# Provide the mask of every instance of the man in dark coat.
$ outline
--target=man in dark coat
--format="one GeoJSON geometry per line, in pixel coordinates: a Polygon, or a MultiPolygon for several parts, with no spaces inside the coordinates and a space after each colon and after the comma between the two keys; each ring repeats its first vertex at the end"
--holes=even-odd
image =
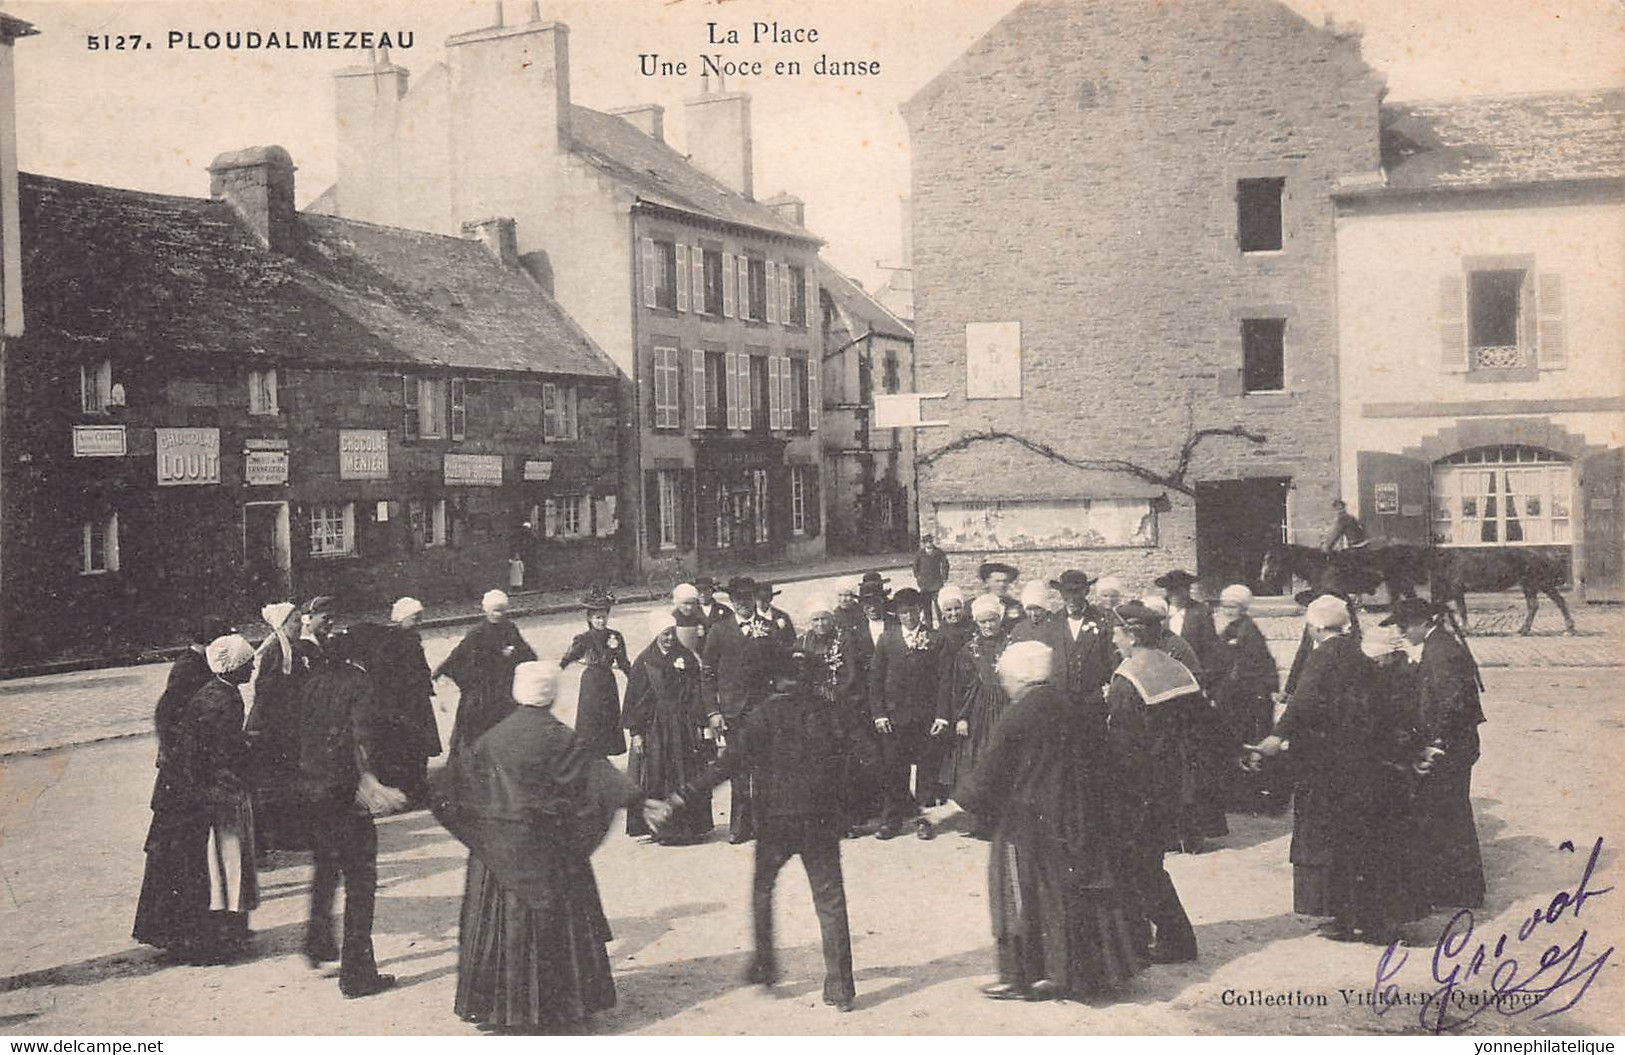
{"type": "MultiPolygon", "coordinates": [[[[919,592],[906,588],[898,590],[891,603],[897,620],[886,625],[876,645],[870,665],[868,697],[873,724],[880,741],[882,756],[881,786],[884,803],[878,839],[891,839],[900,833],[905,819],[919,815],[920,800],[933,796],[936,773],[927,768],[930,751],[929,731],[936,714],[938,675],[942,667],[943,638],[923,622],[925,600],[919,592]],[[910,769],[918,766],[917,796],[910,793],[910,769]]],[[[931,827],[922,821],[917,833],[923,838],[931,838],[931,827]]]]}
{"type": "MultiPolygon", "coordinates": [[[[751,600],[755,595],[755,582],[741,575],[729,581],[729,596],[741,600],[735,615],[716,622],[707,636],[701,657],[702,695],[708,711],[708,722],[716,734],[725,738],[767,696],[779,638],[772,623],[758,615],[751,600]]],[[[730,842],[737,845],[754,838],[749,772],[741,771],[732,779],[730,805],[730,842]]]]}
{"type": "Polygon", "coordinates": [[[431,672],[416,625],[423,609],[421,603],[409,597],[399,599],[391,609],[392,626],[361,624],[350,627],[349,633],[360,644],[365,666],[373,676],[378,725],[372,761],[375,775],[386,785],[407,793],[409,805],[420,809],[427,804],[427,761],[443,751],[432,699],[434,693],[431,672]]]}
{"type": "Polygon", "coordinates": [[[698,595],[698,613],[708,626],[712,625],[733,613],[733,609],[717,600],[715,595],[718,584],[715,578],[709,575],[703,575],[694,579],[692,584],[698,595]]]}
{"type": "Polygon", "coordinates": [[[1155,646],[1163,634],[1159,612],[1131,602],[1115,609],[1120,623],[1114,629],[1114,644],[1123,658],[1107,690],[1108,750],[1118,805],[1123,858],[1129,885],[1140,897],[1142,921],[1139,936],[1152,962],[1171,963],[1197,959],[1197,947],[1193,928],[1163,863],[1166,848],[1176,837],[1181,811],[1189,792],[1189,769],[1184,760],[1190,740],[1190,712],[1201,699],[1201,690],[1190,670],[1155,646]]]}
{"type": "Polygon", "coordinates": [[[1018,598],[1011,595],[1011,590],[1020,573],[1018,568],[1008,563],[987,560],[978,567],[978,577],[984,585],[985,592],[999,599],[1004,609],[1006,630],[1025,620],[1026,614],[1018,598]]]}
{"type": "Polygon", "coordinates": [[[1224,735],[1223,751],[1229,807],[1240,810],[1275,813],[1284,810],[1288,797],[1278,769],[1267,773],[1251,773],[1234,764],[1242,744],[1256,742],[1269,734],[1273,726],[1273,700],[1279,688],[1278,671],[1264,635],[1248,613],[1254,596],[1246,586],[1233,583],[1221,592],[1218,620],[1223,624],[1219,638],[1224,663],[1213,675],[1212,696],[1224,735]]]}
{"type": "Polygon", "coordinates": [[[371,753],[376,747],[379,718],[371,678],[364,666],[363,643],[344,633],[329,639],[328,656],[314,665],[302,688],[301,769],[306,797],[311,809],[315,849],[315,870],[304,950],[311,967],[340,959],[339,988],[346,997],[363,997],[393,986],[394,976],[378,973],[371,938],[377,879],[377,837],[373,817],[404,807],[406,795],[380,783],[372,772],[371,753]],[[341,875],[346,889],[342,951],[335,945],[331,915],[341,875]]]}
{"type": "Polygon", "coordinates": [[[1209,686],[1212,674],[1222,668],[1223,659],[1217,638],[1212,611],[1206,603],[1194,599],[1191,590],[1198,578],[1182,569],[1176,569],[1154,580],[1154,585],[1163,589],[1169,608],[1167,628],[1185,640],[1194,651],[1202,669],[1196,672],[1205,689],[1209,686]]]}
{"type": "Polygon", "coordinates": [[[757,618],[765,622],[771,627],[775,645],[786,653],[793,648],[797,637],[797,632],[792,619],[786,612],[773,604],[773,599],[781,593],[772,583],[763,581],[755,583],[755,613],[757,618]]]}
{"type": "Polygon", "coordinates": [[[914,557],[913,572],[921,599],[923,619],[926,627],[934,627],[941,615],[937,602],[938,591],[949,581],[950,569],[947,554],[937,547],[933,534],[922,534],[920,538],[920,548],[914,557]]]}
{"type": "Polygon", "coordinates": [[[1480,699],[1481,684],[1478,667],[1466,645],[1444,623],[1444,612],[1428,602],[1410,598],[1397,601],[1391,614],[1379,626],[1398,626],[1406,643],[1420,654],[1414,671],[1415,719],[1422,756],[1416,765],[1422,776],[1414,803],[1419,839],[1418,857],[1425,897],[1434,907],[1479,908],[1484,902],[1485,878],[1471,799],[1471,771],[1481,752],[1477,727],[1485,721],[1480,699]]]}
{"type": "Polygon", "coordinates": [[[843,763],[841,738],[823,700],[806,686],[799,669],[808,661],[798,652],[779,668],[772,693],[735,725],[722,757],[669,801],[675,807],[741,774],[749,774],[754,782],[760,815],[754,867],[752,905],[755,952],[746,980],[772,987],[779,978],[773,934],[772,899],[778,873],[793,855],[802,857],[821,930],[825,969],[823,1001],[845,1012],[852,1008],[855,997],[850,938],[840,854],[843,763]]]}
{"type": "Polygon", "coordinates": [[[508,617],[509,599],[501,590],[490,590],[481,598],[486,620],[472,628],[432,673],[432,678],[449,677],[458,685],[460,696],[451,738],[450,753],[455,753],[472,745],[478,738],[512,712],[515,706],[511,692],[514,669],[521,663],[535,660],[537,656],[508,617]]]}
{"type": "Polygon", "coordinates": [[[1286,754],[1298,776],[1294,800],[1294,828],[1290,854],[1294,870],[1294,912],[1333,918],[1322,932],[1336,940],[1358,939],[1384,945],[1396,937],[1398,924],[1414,917],[1406,887],[1407,843],[1396,819],[1403,818],[1408,762],[1412,751],[1401,708],[1384,693],[1372,691],[1379,681],[1376,668],[1348,633],[1349,611],[1341,599],[1323,595],[1309,604],[1306,617],[1313,645],[1290,703],[1271,736],[1246,748],[1256,758],[1286,754]]]}
{"type": "Polygon", "coordinates": [[[1020,626],[1012,635],[1012,641],[1032,639],[1045,644],[1053,650],[1057,667],[1054,685],[1062,689],[1073,703],[1084,710],[1090,722],[1103,723],[1105,715],[1104,693],[1117,662],[1113,647],[1107,614],[1091,604],[1088,598],[1093,581],[1081,570],[1069,569],[1048,585],[1061,593],[1064,609],[1041,624],[1020,626]]]}

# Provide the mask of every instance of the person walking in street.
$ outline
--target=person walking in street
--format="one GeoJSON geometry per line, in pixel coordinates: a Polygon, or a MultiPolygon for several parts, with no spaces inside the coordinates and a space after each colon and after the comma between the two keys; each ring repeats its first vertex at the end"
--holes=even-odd
{"type": "MultiPolygon", "coordinates": [[[[416,628],[424,606],[414,598],[402,597],[390,608],[391,625],[373,633],[373,642],[362,641],[365,668],[372,674],[378,718],[372,758],[373,771],[381,783],[404,791],[411,809],[427,806],[427,761],[443,751],[433,701],[433,683],[420,632],[416,628]]],[[[350,627],[351,636],[363,632],[361,626],[350,627]]]]}
{"type": "Polygon", "coordinates": [[[1396,602],[1390,615],[1378,625],[1397,627],[1408,650],[1416,655],[1414,674],[1414,718],[1422,754],[1416,764],[1421,777],[1414,800],[1422,894],[1433,907],[1478,908],[1483,905],[1486,883],[1471,797],[1472,768],[1481,754],[1478,726],[1486,721],[1480,699],[1482,684],[1476,662],[1464,642],[1446,625],[1447,612],[1429,602],[1409,597],[1396,602]]]}
{"type": "Polygon", "coordinates": [[[508,617],[509,599],[502,591],[492,589],[481,598],[484,621],[469,631],[433,672],[432,678],[449,677],[458,687],[460,693],[449,752],[454,754],[470,746],[511,712],[514,706],[511,694],[513,671],[521,663],[535,660],[537,656],[508,617]]]}
{"type": "Polygon", "coordinates": [[[620,691],[615,678],[617,668],[630,678],[631,669],[623,636],[607,624],[615,598],[601,587],[594,586],[581,600],[586,613],[587,628],[576,636],[559,662],[560,670],[579,660],[583,663],[574,731],[578,747],[609,757],[626,754],[626,745],[621,723],[620,691]]]}
{"type": "Polygon", "coordinates": [[[401,810],[408,801],[404,791],[382,784],[371,769],[381,729],[373,679],[366,669],[365,642],[350,633],[332,635],[325,657],[314,665],[302,689],[302,773],[315,845],[315,866],[304,946],[307,962],[314,968],[339,960],[339,989],[349,999],[372,995],[394,986],[395,976],[379,973],[371,940],[377,884],[377,837],[374,817],[401,810]],[[342,878],[345,897],[342,947],[334,939],[332,915],[335,896],[342,878]]]}
{"type": "MultiPolygon", "coordinates": [[[[928,770],[931,726],[936,719],[937,679],[942,666],[943,637],[924,624],[925,598],[917,591],[904,587],[891,600],[896,620],[885,627],[876,644],[868,676],[869,711],[882,753],[881,788],[884,805],[877,837],[886,840],[901,834],[904,824],[919,816],[921,800],[932,798],[938,775],[928,770]],[[917,768],[916,794],[910,791],[910,771],[917,768]]],[[[921,838],[931,839],[931,825],[922,822],[916,829],[921,838]]]]}
{"type": "MultiPolygon", "coordinates": [[[[673,615],[658,609],[650,618],[651,641],[632,664],[622,719],[630,739],[630,753],[638,762],[635,775],[628,769],[646,799],[663,799],[697,777],[708,763],[702,731],[706,725],[706,709],[701,697],[700,659],[679,642],[673,615]]],[[[654,835],[657,844],[684,845],[701,841],[711,829],[711,799],[708,794],[697,798],[673,815],[659,832],[652,832],[639,810],[627,811],[628,835],[654,835]]]]}
{"type": "Polygon", "coordinates": [[[1068,698],[1094,720],[1103,722],[1105,717],[1105,691],[1118,660],[1114,650],[1109,612],[1091,603],[1090,595],[1093,582],[1082,570],[1068,569],[1050,585],[1060,593],[1065,608],[1051,622],[1053,633],[1061,639],[1056,658],[1060,669],[1064,670],[1063,686],[1068,698]]]}
{"type": "MultiPolygon", "coordinates": [[[[959,651],[948,674],[949,682],[946,690],[939,692],[937,720],[933,725],[939,735],[947,735],[950,729],[955,738],[953,752],[944,764],[944,782],[954,788],[968,778],[991,740],[993,731],[1009,702],[995,667],[1010,639],[1004,620],[1005,608],[999,596],[990,593],[979,596],[971,606],[976,632],[959,651]]],[[[972,834],[980,838],[991,835],[990,820],[973,815],[972,834]]]]}
{"type": "MultiPolygon", "coordinates": [[[[1231,763],[1240,758],[1241,745],[1255,743],[1269,734],[1273,725],[1273,700],[1279,688],[1279,673],[1264,636],[1248,612],[1254,596],[1245,585],[1235,584],[1225,587],[1220,596],[1219,620],[1223,625],[1219,633],[1220,665],[1213,674],[1213,701],[1224,736],[1223,762],[1231,763]]],[[[1224,769],[1229,776],[1226,801],[1230,809],[1252,812],[1280,813],[1285,808],[1288,796],[1276,769],[1253,773],[1237,765],[1228,764],[1224,769]]]]}
{"type": "Polygon", "coordinates": [[[590,861],[618,809],[643,803],[645,819],[658,829],[671,814],[664,802],[643,801],[640,789],[602,756],[576,748],[572,731],[549,712],[557,693],[557,671],[541,662],[519,664],[506,694],[516,705],[490,732],[450,759],[435,807],[436,818],[470,850],[459,927],[455,1014],[492,1032],[580,1032],[592,1013],[615,1005],[616,991],[605,946],[612,937],[590,861]]]}
{"type": "Polygon", "coordinates": [[[1011,644],[998,661],[998,671],[1011,702],[971,775],[957,786],[950,803],[931,812],[932,821],[946,820],[961,806],[993,821],[994,831],[989,857],[989,899],[1000,980],[982,990],[989,998],[1039,1000],[1088,997],[1120,985],[1142,968],[1133,930],[1139,907],[1125,887],[1109,803],[1111,782],[1106,763],[1105,730],[1076,709],[1056,681],[1059,660],[1043,642],[1025,641],[1011,644]]]}
{"type": "Polygon", "coordinates": [[[311,844],[305,826],[305,811],[297,796],[300,716],[297,709],[301,686],[308,673],[312,655],[319,654],[320,644],[302,632],[310,619],[315,619],[316,633],[326,629],[332,598],[317,596],[307,601],[303,610],[286,601],[264,606],[260,616],[272,629],[260,647],[252,680],[253,701],[246,725],[250,740],[257,849],[261,855],[280,850],[306,850],[311,844]]]}
{"type": "Polygon", "coordinates": [[[1189,669],[1157,648],[1163,629],[1160,614],[1142,605],[1130,602],[1115,610],[1120,622],[1114,629],[1114,643],[1122,658],[1107,691],[1108,739],[1111,778],[1115,787],[1127,883],[1138,895],[1142,911],[1136,939],[1153,963],[1174,963],[1197,959],[1197,944],[1193,928],[1163,863],[1167,847],[1178,840],[1181,815],[1193,790],[1185,758],[1190,737],[1190,713],[1202,700],[1200,687],[1189,669]]]}
{"type": "Polygon", "coordinates": [[[941,610],[938,604],[938,592],[949,582],[950,570],[948,555],[937,546],[933,534],[921,534],[920,547],[913,560],[913,571],[917,589],[921,597],[923,621],[928,628],[935,627],[941,618],[941,610]]]}
{"type": "MultiPolygon", "coordinates": [[[[702,688],[708,711],[708,723],[725,745],[729,731],[737,727],[768,692],[779,637],[773,623],[759,614],[755,607],[756,583],[748,577],[740,576],[730,580],[728,594],[741,600],[734,616],[713,624],[701,656],[702,688]]],[[[741,770],[732,778],[730,801],[730,842],[737,845],[754,838],[749,772],[741,770]]]]}
{"type": "Polygon", "coordinates": [[[1376,668],[1348,633],[1349,611],[1342,600],[1325,594],[1311,602],[1304,617],[1314,644],[1288,708],[1269,737],[1246,747],[1253,764],[1284,754],[1297,774],[1290,859],[1293,866],[1295,913],[1332,918],[1321,932],[1330,938],[1387,944],[1397,936],[1399,924],[1419,915],[1406,876],[1414,864],[1404,830],[1412,745],[1402,703],[1372,690],[1380,683],[1376,668]]]}
{"type": "Polygon", "coordinates": [[[756,790],[760,813],[752,885],[754,953],[745,980],[769,988],[780,980],[774,940],[773,897],[778,874],[791,857],[799,855],[806,871],[821,932],[824,963],[823,1001],[843,1012],[853,1009],[855,996],[850,934],[841,864],[843,748],[838,729],[830,719],[826,702],[808,687],[807,678],[821,661],[798,652],[778,657],[772,693],[735,726],[726,751],[704,773],[667,801],[675,810],[724,781],[748,772],[756,790]]]}
{"type": "Polygon", "coordinates": [[[153,814],[144,846],[146,861],[132,934],[136,941],[162,949],[178,960],[189,959],[197,942],[206,935],[210,882],[208,860],[210,816],[193,787],[192,738],[188,736],[188,711],[192,698],[214,675],[207,662],[208,644],[233,632],[221,617],[206,616],[199,620],[192,634],[193,644],[174,662],[154,714],[157,731],[156,777],[149,807],[153,814]]]}

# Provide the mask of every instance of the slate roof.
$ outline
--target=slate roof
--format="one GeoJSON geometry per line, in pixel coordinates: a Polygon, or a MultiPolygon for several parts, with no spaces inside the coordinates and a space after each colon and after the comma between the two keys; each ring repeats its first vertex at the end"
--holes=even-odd
{"type": "Polygon", "coordinates": [[[914,332],[908,325],[888,310],[854,282],[820,259],[816,267],[820,284],[829,294],[838,307],[855,320],[858,330],[853,336],[859,336],[864,330],[871,330],[879,335],[914,341],[914,332]]]}
{"type": "Polygon", "coordinates": [[[816,236],[759,203],[736,192],[696,168],[685,156],[619,117],[576,105],[571,106],[571,151],[616,180],[629,186],[642,201],[687,213],[818,243],[816,236]]]}
{"type": "Polygon", "coordinates": [[[46,327],[72,339],[117,342],[156,356],[242,357],[354,364],[420,364],[465,369],[615,377],[613,363],[556,303],[520,270],[502,268],[477,241],[298,213],[299,244],[291,255],[265,249],[227,203],[111,188],[24,173],[20,177],[24,299],[31,329],[46,327]]]}
{"type": "Polygon", "coordinates": [[[1625,178],[1625,91],[1613,90],[1469,98],[1432,102],[1390,103],[1382,107],[1382,150],[1388,190],[1484,189],[1541,183],[1625,178]]]}

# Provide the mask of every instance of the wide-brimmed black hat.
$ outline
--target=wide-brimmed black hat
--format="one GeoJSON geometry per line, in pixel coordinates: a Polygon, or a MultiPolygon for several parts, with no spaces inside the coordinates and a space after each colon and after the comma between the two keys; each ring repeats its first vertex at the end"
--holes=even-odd
{"type": "Polygon", "coordinates": [[[759,599],[765,598],[770,599],[779,595],[781,591],[775,589],[773,583],[765,581],[757,581],[754,585],[754,596],[759,599]]]}
{"type": "Polygon", "coordinates": [[[300,609],[302,613],[308,615],[320,613],[332,614],[338,609],[337,597],[330,595],[317,595],[304,602],[300,609]]]}
{"type": "Polygon", "coordinates": [[[608,611],[616,602],[616,598],[600,585],[594,585],[580,600],[582,607],[589,611],[608,611]]]}
{"type": "Polygon", "coordinates": [[[891,602],[894,607],[902,606],[923,607],[923,598],[919,591],[913,588],[905,587],[898,590],[891,598],[891,602]]]}
{"type": "Polygon", "coordinates": [[[701,590],[708,589],[715,590],[721,585],[713,576],[706,574],[694,578],[691,583],[695,588],[701,590]]]}
{"type": "Polygon", "coordinates": [[[1019,578],[1019,569],[1012,565],[1006,563],[989,561],[981,564],[977,572],[978,578],[985,582],[993,574],[997,573],[1005,575],[1012,580],[1019,578]]]}
{"type": "Polygon", "coordinates": [[[879,581],[872,580],[861,583],[857,592],[859,601],[872,600],[884,602],[890,597],[891,591],[879,581]]]}
{"type": "Polygon", "coordinates": [[[756,585],[755,580],[748,576],[741,575],[730,578],[725,589],[730,597],[736,600],[753,597],[756,585]]]}
{"type": "Polygon", "coordinates": [[[1305,589],[1295,594],[1293,600],[1300,607],[1306,607],[1317,597],[1321,595],[1321,591],[1313,589],[1305,589]]]}
{"type": "Polygon", "coordinates": [[[1160,626],[1164,618],[1158,610],[1134,601],[1118,606],[1113,612],[1126,626],[1160,626]]]}
{"type": "Polygon", "coordinates": [[[1165,589],[1170,588],[1189,587],[1198,581],[1197,577],[1182,569],[1175,569],[1154,580],[1154,585],[1165,589]]]}
{"type": "Polygon", "coordinates": [[[1407,597],[1395,601],[1387,617],[1380,621],[1379,626],[1394,626],[1405,627],[1425,622],[1443,613],[1444,609],[1430,601],[1421,598],[1407,597]]]}
{"type": "Polygon", "coordinates": [[[1086,592],[1097,580],[1089,577],[1085,572],[1075,569],[1069,569],[1062,572],[1058,578],[1049,582],[1049,586],[1054,589],[1065,592],[1086,592]]]}
{"type": "Polygon", "coordinates": [[[877,571],[867,571],[862,574],[860,582],[864,584],[879,584],[883,585],[890,582],[888,577],[883,576],[877,571]]]}

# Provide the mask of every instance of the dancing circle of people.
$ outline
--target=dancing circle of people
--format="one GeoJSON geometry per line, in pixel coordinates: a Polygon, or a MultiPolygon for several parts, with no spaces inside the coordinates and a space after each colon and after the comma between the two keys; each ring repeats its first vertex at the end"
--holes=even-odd
{"type": "Polygon", "coordinates": [[[312,851],[315,865],[303,953],[313,970],[332,970],[345,997],[368,997],[396,984],[375,962],[371,935],[377,884],[377,816],[426,807],[470,851],[460,921],[455,1014],[492,1031],[575,1031],[616,1000],[606,947],[612,936],[589,859],[624,808],[627,834],[664,846],[705,842],[713,832],[712,790],[730,782],[729,843],[755,842],[751,903],[755,946],[744,981],[770,987],[780,980],[773,935],[773,885],[791,856],[803,860],[823,940],[823,1002],[845,1012],[858,1004],[840,856],[843,838],[934,838],[944,829],[989,842],[988,891],[999,981],[981,989],[990,999],[1039,1001],[1107,995],[1149,965],[1199,960],[1198,939],[1164,863],[1166,853],[1198,853],[1228,830],[1226,812],[1292,814],[1293,906],[1332,939],[1389,944],[1433,908],[1481,905],[1485,885],[1470,797],[1482,684],[1469,650],[1429,602],[1400,600],[1380,625],[1397,628],[1396,650],[1372,659],[1363,651],[1356,602],[1336,594],[1298,594],[1305,630],[1283,687],[1245,586],[1225,587],[1215,612],[1192,595],[1196,577],[1177,569],[1154,580],[1162,595],[1133,598],[1120,579],[1072,570],[1016,588],[1020,570],[998,560],[981,564],[974,599],[948,581],[947,558],[927,537],[908,589],[872,571],[805,605],[799,631],[771,583],[704,577],[678,587],[632,641],[609,622],[616,598],[598,586],[582,598],[586,624],[556,664],[542,663],[509,617],[509,598],[497,589],[482,598],[483,619],[431,670],[417,626],[424,605],[402,597],[386,625],[362,622],[335,631],[335,597],[265,606],[270,632],[257,647],[217,617],[201,618],[156,707],[157,775],[134,937],[182,963],[223,964],[248,955],[258,872],[273,851],[312,851]],[[441,749],[434,684],[444,677],[460,690],[443,770],[428,771],[441,749]],[[561,668],[582,666],[574,728],[551,713],[561,668]],[[333,898],[344,887],[343,929],[335,935],[333,898]]]}

